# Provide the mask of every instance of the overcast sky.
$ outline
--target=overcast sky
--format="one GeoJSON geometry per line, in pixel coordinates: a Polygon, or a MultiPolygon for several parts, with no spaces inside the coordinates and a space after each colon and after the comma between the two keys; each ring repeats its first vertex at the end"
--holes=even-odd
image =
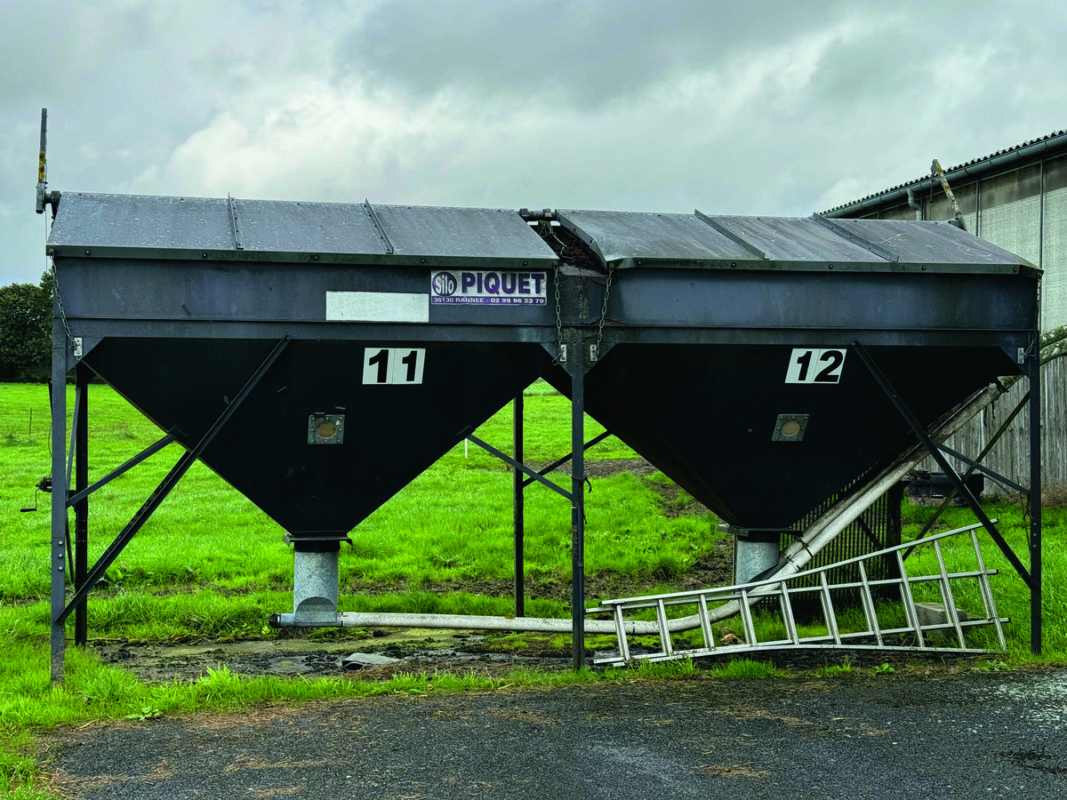
{"type": "Polygon", "coordinates": [[[5,40],[0,62],[0,283],[37,282],[46,265],[44,219],[33,212],[41,107],[49,108],[48,179],[56,190],[302,200],[506,207],[539,207],[804,216],[925,175],[934,156],[946,167],[1067,128],[1067,11],[1060,0],[886,2],[667,0],[358,0],[182,2],[9,0],[0,12],[5,40]]]}

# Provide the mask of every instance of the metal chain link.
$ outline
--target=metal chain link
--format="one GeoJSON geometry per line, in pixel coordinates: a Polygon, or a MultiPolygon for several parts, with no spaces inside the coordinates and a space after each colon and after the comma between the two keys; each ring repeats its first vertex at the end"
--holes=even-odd
{"type": "Polygon", "coordinates": [[[610,262],[607,266],[607,273],[604,297],[601,315],[599,320],[595,345],[595,358],[591,360],[599,360],[601,351],[601,346],[603,338],[603,330],[605,323],[608,307],[613,275],[613,266],[610,262]]]}
{"type": "MultiPolygon", "coordinates": [[[[59,288],[58,277],[55,269],[54,258],[50,255],[46,255],[47,269],[51,276],[53,282],[52,289],[56,305],[59,311],[61,321],[65,330],[69,347],[73,351],[75,346],[74,341],[74,337],[67,318],[59,288]]],[[[48,214],[44,213],[46,253],[50,229],[48,214]]]]}

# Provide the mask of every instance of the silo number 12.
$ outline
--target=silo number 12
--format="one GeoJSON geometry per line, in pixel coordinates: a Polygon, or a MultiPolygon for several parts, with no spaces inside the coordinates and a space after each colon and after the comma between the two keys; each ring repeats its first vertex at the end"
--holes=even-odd
{"type": "Polygon", "coordinates": [[[380,385],[399,384],[413,385],[422,383],[425,355],[425,349],[405,348],[365,348],[362,384],[380,385]]]}
{"type": "Polygon", "coordinates": [[[793,349],[785,381],[788,384],[835,384],[840,381],[846,353],[844,349],[797,349],[793,349]]]}

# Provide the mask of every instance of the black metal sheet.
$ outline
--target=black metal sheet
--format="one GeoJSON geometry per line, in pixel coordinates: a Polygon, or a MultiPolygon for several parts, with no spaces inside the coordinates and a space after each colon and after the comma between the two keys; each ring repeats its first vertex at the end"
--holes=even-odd
{"type": "MultiPolygon", "coordinates": [[[[613,347],[585,378],[585,405],[587,412],[730,524],[752,528],[786,528],[855,479],[883,465],[914,442],[909,428],[859,360],[847,353],[837,383],[786,383],[794,348],[785,345],[725,347],[626,344],[613,347]],[[775,441],[776,422],[782,414],[809,416],[800,441],[775,441]]],[[[927,347],[905,348],[876,348],[876,356],[920,419],[928,426],[974,392],[1017,368],[1000,349],[927,347]]],[[[557,367],[545,375],[562,392],[569,393],[569,382],[557,367]]]]}
{"type": "Polygon", "coordinates": [[[852,330],[965,331],[1031,330],[1036,312],[1033,281],[1010,274],[943,274],[864,272],[837,272],[823,275],[789,271],[698,271],[690,269],[638,268],[620,273],[613,282],[607,317],[615,323],[633,327],[656,327],[669,326],[779,330],[824,328],[852,330]]]}
{"type": "MultiPolygon", "coordinates": [[[[369,324],[375,320],[331,320],[328,310],[328,296],[354,292],[386,302],[392,297],[421,305],[426,312],[420,323],[448,328],[454,325],[491,325],[496,327],[555,326],[555,304],[550,300],[552,274],[550,269],[507,271],[513,285],[527,277],[531,289],[540,288],[540,305],[492,305],[485,303],[438,305],[430,301],[434,268],[427,266],[404,266],[329,264],[295,264],[269,261],[167,260],[110,257],[84,258],[56,256],[56,266],[67,320],[91,319],[142,322],[145,335],[163,336],[161,322],[183,323],[187,328],[179,335],[194,335],[189,328],[223,322],[262,325],[281,322],[302,323],[369,324]]],[[[379,320],[382,324],[416,320],[402,318],[379,320]]]]}
{"type": "MultiPolygon", "coordinates": [[[[382,349],[379,341],[348,342],[293,342],[205,450],[201,460],[296,537],[342,536],[463,439],[539,376],[547,357],[539,345],[414,343],[407,350],[424,349],[423,368],[419,384],[366,384],[363,367],[367,351],[382,349]],[[318,414],[344,417],[344,440],[339,444],[309,444],[309,417],[318,414]]],[[[85,363],[149,418],[188,448],[196,444],[275,344],[269,340],[179,340],[146,338],[105,340],[85,357],[85,363]]],[[[394,341],[389,348],[406,349],[394,341]]]]}

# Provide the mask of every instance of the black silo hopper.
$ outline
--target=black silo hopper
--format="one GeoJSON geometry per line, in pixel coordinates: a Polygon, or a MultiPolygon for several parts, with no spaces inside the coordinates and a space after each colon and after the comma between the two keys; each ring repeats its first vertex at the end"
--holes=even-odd
{"type": "Polygon", "coordinates": [[[63,196],[50,241],[65,314],[80,342],[80,364],[97,374],[189,451],[205,441],[198,457],[274,519],[301,545],[321,541],[333,544],[540,375],[546,354],[529,329],[555,325],[547,300],[549,277],[557,259],[514,211],[94,195],[68,193],[63,196]],[[228,412],[224,425],[211,429],[228,412]]]}
{"type": "MultiPolygon", "coordinates": [[[[828,498],[917,443],[898,406],[904,405],[927,427],[999,376],[1022,373],[1023,355],[1034,341],[1038,271],[1020,258],[947,224],[877,221],[559,211],[559,223],[583,241],[610,278],[596,361],[585,378],[584,401],[588,412],[733,526],[751,531],[783,531],[828,498]],[[886,392],[885,381],[900,395],[895,399],[886,392]]],[[[547,375],[561,391],[569,391],[570,380],[556,368],[547,375]]]]}

